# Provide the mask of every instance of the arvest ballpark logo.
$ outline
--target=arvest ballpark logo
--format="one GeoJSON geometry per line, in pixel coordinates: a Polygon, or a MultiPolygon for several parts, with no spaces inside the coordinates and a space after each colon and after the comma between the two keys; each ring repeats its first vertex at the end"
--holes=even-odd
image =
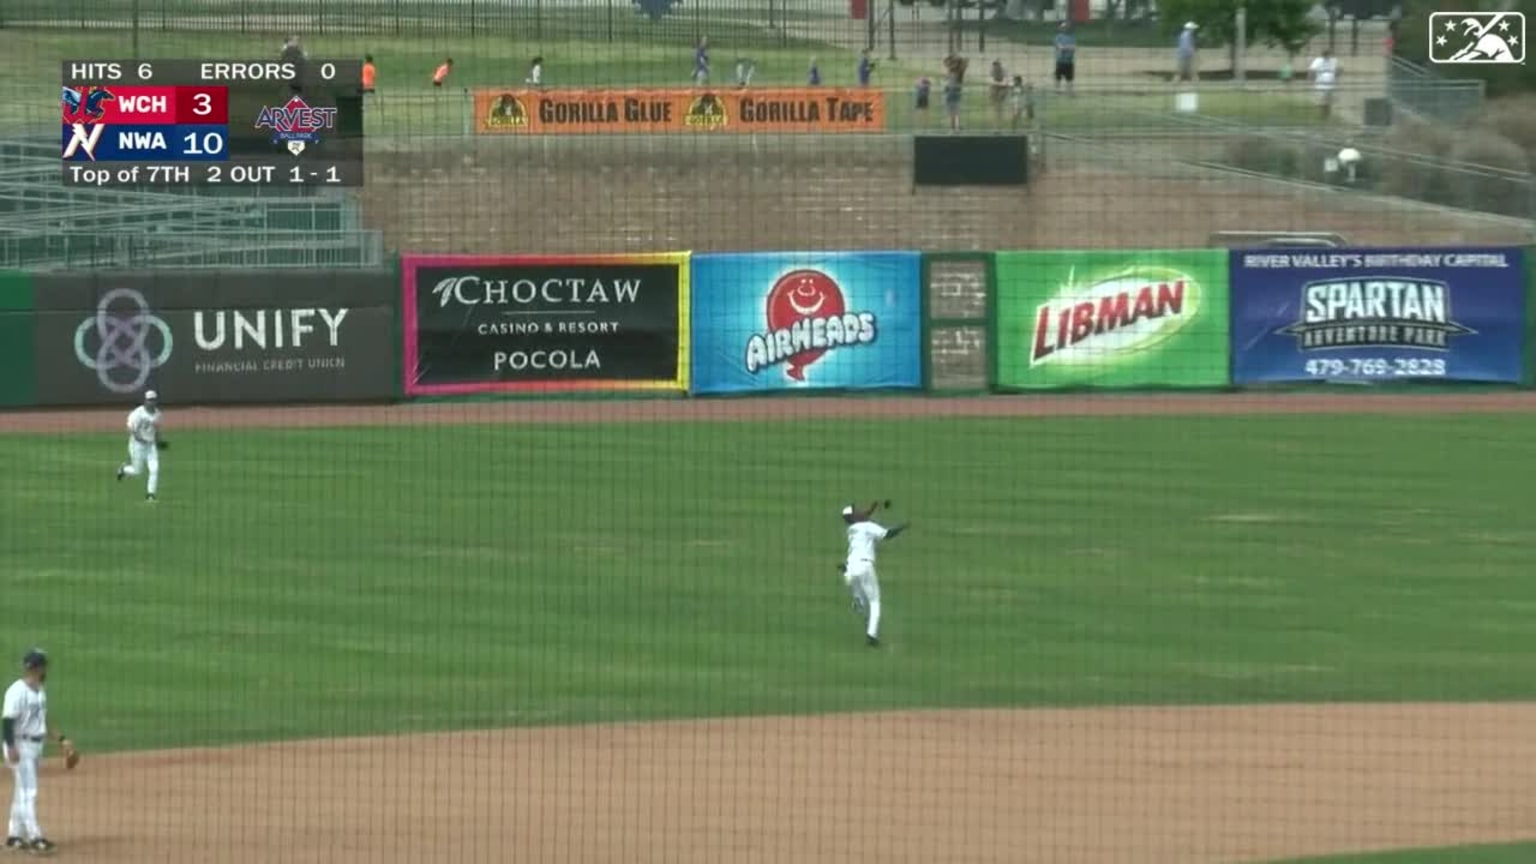
{"type": "Polygon", "coordinates": [[[769,367],[784,364],[786,376],[795,381],[805,381],[806,370],[830,350],[873,343],[877,337],[877,319],[873,313],[850,311],[840,285],[829,274],[813,269],[796,269],[778,278],[766,297],[766,332],[751,335],[746,344],[745,363],[748,373],[756,374],[769,367]]]}
{"type": "Polygon", "coordinates": [[[173,338],[169,324],[153,313],[141,292],[120,287],[107,292],[99,301],[95,315],[82,321],[75,331],[74,346],[76,357],[83,366],[95,372],[101,385],[110,392],[128,394],[137,392],[146,384],[153,371],[167,363],[173,351],[173,338]]]}
{"type": "Polygon", "coordinates": [[[1304,351],[1364,347],[1410,348],[1446,351],[1453,336],[1474,335],[1475,331],[1453,320],[1448,286],[1442,282],[1392,276],[1315,282],[1302,285],[1299,320],[1277,331],[1297,338],[1297,348],[1304,351]]]}
{"type": "Polygon", "coordinates": [[[1036,308],[1030,367],[1046,363],[1089,365],[1118,362],[1133,354],[1148,351],[1171,338],[1199,315],[1202,288],[1193,277],[1175,269],[1140,265],[1082,284],[1076,284],[1070,274],[1057,296],[1036,308]]]}
{"type": "Polygon", "coordinates": [[[311,107],[300,97],[294,96],[282,107],[263,107],[254,123],[256,129],[270,129],[273,133],[272,143],[284,144],[289,152],[296,156],[300,155],[308,144],[318,143],[321,139],[319,132],[335,128],[337,120],[337,109],[333,107],[311,107]]]}

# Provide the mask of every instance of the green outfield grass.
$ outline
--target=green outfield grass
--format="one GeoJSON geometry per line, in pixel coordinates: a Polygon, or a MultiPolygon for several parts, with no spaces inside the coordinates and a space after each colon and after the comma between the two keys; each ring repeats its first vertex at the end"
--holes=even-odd
{"type": "MultiPolygon", "coordinates": [[[[309,37],[306,42],[312,56],[356,58],[370,52],[376,59],[384,110],[368,112],[367,134],[397,137],[459,135],[472,126],[472,108],[464,88],[516,85],[525,79],[528,61],[536,52],[546,57],[546,83],[558,87],[627,86],[686,86],[692,69],[692,52],[686,40],[642,38],[647,22],[629,20],[615,41],[604,40],[597,29],[586,39],[574,37],[575,25],[555,27],[563,18],[546,23],[553,35],[531,43],[487,36],[451,37],[386,37],[344,33],[309,37]],[[446,55],[455,58],[454,87],[447,93],[429,86],[432,70],[446,55]]],[[[128,35],[122,32],[0,31],[0,86],[8,97],[0,106],[0,129],[46,133],[57,123],[58,63],[65,58],[127,57],[128,35]]],[[[756,64],[755,84],[802,86],[812,57],[818,60],[826,86],[851,86],[856,83],[857,54],[824,43],[784,39],[752,24],[724,24],[711,35],[715,83],[730,83],[737,54],[749,55],[756,64]]],[[[1040,75],[1039,118],[1047,129],[1074,129],[1176,126],[1183,122],[1173,114],[1173,93],[1168,87],[1149,83],[1144,91],[1096,93],[1085,88],[1076,99],[1056,98],[1045,84],[1046,68],[1031,73],[1040,75]]],[[[936,130],[946,125],[938,71],[905,61],[879,61],[876,83],[888,90],[891,131],[936,130]],[[912,85],[924,74],[935,78],[934,105],[925,121],[912,110],[912,85]]],[[[1214,89],[1202,96],[1201,112],[1209,117],[1263,126],[1308,126],[1321,122],[1305,91],[1271,88],[1240,92],[1214,89]]],[[[139,55],[148,58],[269,57],[277,47],[268,35],[169,32],[144,34],[139,55]]],[[[969,78],[975,85],[964,100],[963,125],[967,132],[1001,128],[986,100],[983,69],[979,63],[969,78]]]]}
{"type": "Polygon", "coordinates": [[[1298,859],[1284,864],[1527,864],[1536,859],[1536,843],[1518,843],[1503,845],[1480,845],[1402,850],[1382,853],[1334,856],[1319,858],[1298,859]]]}
{"type": "Polygon", "coordinates": [[[1529,575],[1533,446],[1527,417],[1309,418],[982,420],[178,432],[167,456],[161,505],[141,504],[142,487],[110,478],[124,447],[120,434],[0,438],[0,460],[13,467],[0,506],[6,541],[6,652],[37,642],[56,652],[53,697],[58,722],[97,749],[672,716],[796,713],[908,707],[1530,698],[1536,667],[1530,624],[1536,589],[1529,575]],[[837,508],[850,494],[890,495],[916,526],[883,554],[889,651],[868,652],[833,566],[844,552],[837,508]]]}

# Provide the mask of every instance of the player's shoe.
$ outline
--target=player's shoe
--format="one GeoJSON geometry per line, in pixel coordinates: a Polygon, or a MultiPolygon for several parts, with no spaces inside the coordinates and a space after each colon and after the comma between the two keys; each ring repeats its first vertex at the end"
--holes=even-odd
{"type": "Polygon", "coordinates": [[[5,847],[7,851],[25,851],[29,846],[21,837],[11,836],[6,840],[5,847]]]}
{"type": "Polygon", "coordinates": [[[153,494],[146,494],[145,499],[146,503],[157,503],[157,496],[153,494]]]}
{"type": "Polygon", "coordinates": [[[120,483],[125,475],[126,465],[120,465],[116,473],[116,478],[120,483]]]}
{"type": "Polygon", "coordinates": [[[34,854],[43,855],[50,854],[56,850],[56,845],[50,841],[44,838],[40,838],[31,842],[27,849],[34,854]]]}
{"type": "Polygon", "coordinates": [[[877,636],[866,636],[866,646],[872,648],[880,648],[881,643],[877,636]]]}

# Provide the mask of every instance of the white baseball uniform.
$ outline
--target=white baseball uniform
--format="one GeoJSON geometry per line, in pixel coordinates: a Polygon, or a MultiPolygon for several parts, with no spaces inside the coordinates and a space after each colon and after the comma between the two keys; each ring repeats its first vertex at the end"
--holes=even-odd
{"type": "Polygon", "coordinates": [[[14,778],[13,800],[10,811],[8,836],[33,841],[45,837],[36,817],[36,801],[38,790],[38,762],[41,756],[47,731],[47,701],[45,689],[40,684],[35,690],[25,679],[18,679],[5,691],[2,716],[13,721],[15,750],[5,754],[14,778]]]}
{"type": "Polygon", "coordinates": [[[159,438],[159,425],[163,416],[160,409],[142,405],[133,410],[128,416],[126,425],[130,435],[128,447],[129,461],[120,467],[120,475],[138,476],[148,469],[147,496],[157,496],[159,476],[159,451],[155,444],[159,438]]]}
{"type": "Polygon", "coordinates": [[[875,567],[876,550],[877,544],[888,536],[888,529],[868,519],[849,525],[847,529],[848,550],[845,568],[845,581],[858,604],[867,611],[867,636],[877,639],[881,612],[880,590],[875,567]]]}

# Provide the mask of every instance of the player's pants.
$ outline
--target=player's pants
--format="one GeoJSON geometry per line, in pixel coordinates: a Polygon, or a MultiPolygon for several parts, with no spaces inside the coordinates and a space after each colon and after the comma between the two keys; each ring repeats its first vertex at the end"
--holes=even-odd
{"type": "Polygon", "coordinates": [[[44,837],[36,816],[36,801],[38,790],[38,774],[37,767],[43,746],[42,742],[18,739],[16,743],[17,765],[11,766],[14,781],[13,800],[10,812],[8,837],[19,837],[25,840],[36,840],[44,837]]]}
{"type": "Polygon", "coordinates": [[[845,581],[855,599],[859,601],[867,611],[867,636],[877,637],[881,613],[881,596],[877,575],[872,562],[866,561],[848,561],[845,570],[845,581]]]}
{"type": "Polygon", "coordinates": [[[146,466],[148,470],[147,493],[151,495],[157,495],[159,474],[159,450],[152,444],[146,444],[135,441],[130,441],[128,446],[129,452],[129,460],[124,466],[124,473],[129,476],[139,476],[144,473],[146,466]]]}

